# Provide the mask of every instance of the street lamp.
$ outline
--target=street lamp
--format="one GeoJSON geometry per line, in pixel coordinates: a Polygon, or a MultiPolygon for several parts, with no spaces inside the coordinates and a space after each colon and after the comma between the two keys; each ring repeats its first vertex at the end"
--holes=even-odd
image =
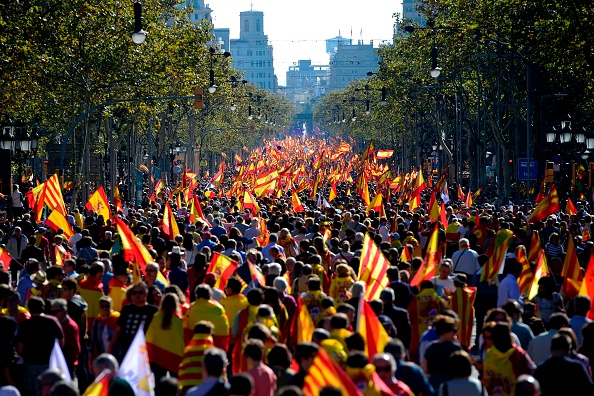
{"type": "Polygon", "coordinates": [[[135,26],[134,30],[131,35],[132,39],[135,44],[140,45],[144,43],[146,39],[148,33],[142,29],[142,3],[138,2],[134,2],[134,14],[135,26]]]}
{"type": "Polygon", "coordinates": [[[210,60],[209,83],[208,90],[211,94],[215,93],[217,89],[217,85],[215,83],[215,72],[213,68],[214,56],[222,56],[226,58],[230,57],[231,53],[227,51],[220,53],[218,53],[214,47],[210,47],[209,50],[210,60]]]}

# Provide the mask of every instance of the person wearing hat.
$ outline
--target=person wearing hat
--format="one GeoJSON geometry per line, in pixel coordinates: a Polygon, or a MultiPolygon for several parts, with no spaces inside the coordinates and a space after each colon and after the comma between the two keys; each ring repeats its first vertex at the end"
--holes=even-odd
{"type": "Polygon", "coordinates": [[[48,283],[47,277],[44,271],[40,270],[29,276],[31,281],[33,285],[28,291],[26,296],[25,301],[27,301],[33,296],[37,296],[41,297],[41,288],[48,283]]]}
{"type": "Polygon", "coordinates": [[[178,286],[182,292],[186,293],[188,289],[189,285],[189,279],[188,274],[186,269],[182,268],[182,249],[178,246],[174,246],[168,256],[169,279],[170,283],[178,286]]]}

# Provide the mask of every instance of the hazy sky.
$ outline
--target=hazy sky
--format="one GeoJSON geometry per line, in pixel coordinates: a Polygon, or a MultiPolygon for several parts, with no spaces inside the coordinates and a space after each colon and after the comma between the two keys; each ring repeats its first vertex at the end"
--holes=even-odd
{"type": "Polygon", "coordinates": [[[239,14],[243,11],[249,11],[252,3],[253,11],[264,11],[264,32],[273,46],[274,64],[275,72],[279,80],[279,85],[284,85],[288,68],[299,60],[311,60],[313,64],[328,64],[329,59],[325,49],[325,40],[336,36],[340,33],[345,38],[351,38],[355,41],[362,39],[366,43],[373,39],[375,47],[384,40],[390,41],[393,33],[394,13],[402,13],[401,0],[367,0],[363,1],[345,0],[205,0],[212,10],[213,23],[216,28],[229,28],[231,39],[239,38],[239,14]]]}

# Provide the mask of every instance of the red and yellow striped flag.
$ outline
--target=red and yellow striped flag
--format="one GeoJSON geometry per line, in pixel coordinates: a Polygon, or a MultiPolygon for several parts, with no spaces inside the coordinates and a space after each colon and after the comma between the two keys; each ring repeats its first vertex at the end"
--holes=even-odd
{"type": "Polygon", "coordinates": [[[372,308],[366,300],[359,298],[359,304],[357,326],[357,332],[362,336],[365,341],[365,353],[371,360],[376,353],[381,353],[390,340],[390,338],[383,326],[380,322],[372,308]]]}
{"type": "Polygon", "coordinates": [[[488,260],[482,269],[480,281],[484,281],[493,282],[498,274],[506,255],[508,246],[513,238],[513,232],[508,229],[501,229],[496,235],[491,242],[492,246],[489,246],[488,250],[492,252],[488,260]]]}
{"type": "Polygon", "coordinates": [[[44,184],[45,185],[44,194],[44,202],[49,208],[53,210],[57,210],[64,215],[66,215],[66,211],[63,196],[61,191],[60,182],[57,174],[53,174],[44,184]]]}
{"type": "Polygon", "coordinates": [[[474,303],[476,296],[476,287],[458,287],[452,297],[452,310],[457,313],[460,321],[458,336],[459,343],[467,347],[471,345],[475,314],[474,303]]]}
{"type": "Polygon", "coordinates": [[[423,263],[419,269],[415,274],[410,284],[412,286],[420,285],[421,282],[425,280],[430,280],[434,276],[438,270],[438,264],[441,259],[441,250],[439,247],[439,232],[438,223],[436,223],[433,230],[428,243],[425,258],[423,263]]]}
{"type": "Polygon", "coordinates": [[[2,262],[5,269],[8,269],[9,266],[11,261],[11,257],[9,253],[5,249],[5,248],[0,247],[0,261],[2,262]]]}
{"type": "Polygon", "coordinates": [[[520,290],[520,294],[528,293],[531,284],[534,276],[533,272],[529,264],[525,246],[520,244],[516,249],[516,255],[518,263],[522,265],[522,271],[518,279],[518,283],[520,290]]]}
{"type": "Polygon", "coordinates": [[[168,201],[166,201],[164,211],[162,223],[163,233],[168,236],[169,240],[174,240],[175,236],[179,234],[179,229],[171,208],[168,201]]]}
{"type": "Polygon", "coordinates": [[[230,277],[235,271],[239,265],[238,261],[233,260],[228,257],[221,254],[217,252],[214,252],[209,266],[207,272],[214,273],[217,278],[216,282],[214,287],[224,292],[226,287],[227,282],[230,277]]]}
{"type": "Polygon", "coordinates": [[[342,395],[357,396],[363,396],[361,392],[346,373],[328,353],[324,348],[320,348],[304,380],[303,392],[307,396],[318,396],[321,389],[327,386],[331,386],[340,389],[342,395]]]}
{"type": "Polygon", "coordinates": [[[363,242],[361,253],[361,263],[359,273],[359,279],[366,283],[366,294],[365,299],[369,301],[379,298],[381,291],[388,285],[389,281],[386,274],[390,264],[367,233],[366,232],[363,242]]]}
{"type": "Polygon", "coordinates": [[[549,273],[546,256],[545,255],[544,250],[541,250],[538,258],[537,265],[532,283],[528,293],[528,299],[531,300],[537,295],[538,291],[538,283],[541,278],[548,275],[549,273]]]}

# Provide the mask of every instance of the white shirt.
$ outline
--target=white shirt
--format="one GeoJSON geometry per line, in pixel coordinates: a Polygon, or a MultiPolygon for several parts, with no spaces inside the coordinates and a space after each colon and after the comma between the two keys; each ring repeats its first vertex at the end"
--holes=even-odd
{"type": "Polygon", "coordinates": [[[454,272],[462,272],[468,274],[474,274],[480,267],[478,260],[478,253],[471,249],[465,248],[456,252],[452,255],[453,269],[454,272]]]}
{"type": "Polygon", "coordinates": [[[497,307],[501,307],[507,300],[512,299],[518,301],[521,305],[523,302],[520,298],[520,289],[515,276],[508,274],[501,282],[498,289],[498,296],[497,307]]]}
{"type": "Polygon", "coordinates": [[[430,281],[438,286],[439,286],[444,290],[448,290],[449,292],[454,293],[456,292],[456,288],[453,280],[450,276],[446,279],[440,279],[439,276],[434,276],[430,281]]]}
{"type": "Polygon", "coordinates": [[[379,233],[382,237],[382,242],[389,242],[390,236],[389,230],[385,225],[381,225],[379,228],[379,233]]]}

